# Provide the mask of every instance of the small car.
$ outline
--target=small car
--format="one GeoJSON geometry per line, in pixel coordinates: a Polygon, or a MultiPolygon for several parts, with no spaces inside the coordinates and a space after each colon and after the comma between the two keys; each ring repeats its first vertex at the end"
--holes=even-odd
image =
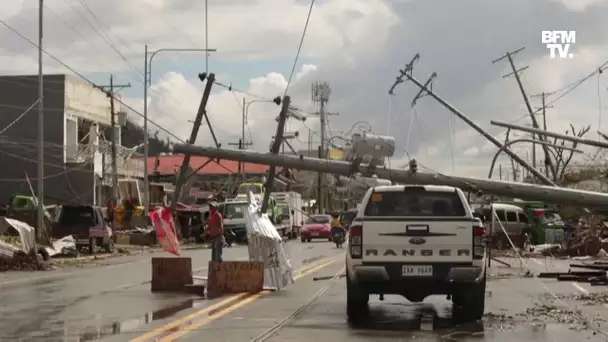
{"type": "Polygon", "coordinates": [[[315,215],[311,215],[304,224],[300,230],[300,236],[301,242],[311,242],[312,239],[327,239],[328,241],[332,241],[331,230],[331,222],[332,218],[331,215],[323,214],[319,214],[315,215]]]}

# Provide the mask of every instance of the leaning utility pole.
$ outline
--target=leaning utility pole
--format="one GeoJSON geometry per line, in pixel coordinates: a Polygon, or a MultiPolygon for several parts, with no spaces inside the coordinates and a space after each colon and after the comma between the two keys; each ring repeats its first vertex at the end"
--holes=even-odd
{"type": "MultiPolygon", "coordinates": [[[[554,106],[549,105],[548,107],[546,104],[546,93],[542,92],[541,96],[542,102],[542,107],[538,110],[542,110],[543,124],[543,131],[547,131],[547,127],[546,110],[547,108],[551,108],[554,106]]],[[[546,155],[544,159],[545,174],[548,178],[549,176],[549,168],[548,164],[547,157],[546,155]]]]}
{"type": "Polygon", "coordinates": [[[37,140],[38,146],[37,175],[37,225],[36,236],[40,242],[45,235],[44,230],[45,230],[44,217],[44,161],[44,112],[43,99],[44,95],[43,62],[43,9],[44,5],[43,0],[39,0],[39,16],[38,55],[38,133],[37,140]]]}
{"type": "MultiPolygon", "coordinates": [[[[512,56],[524,50],[525,46],[512,52],[508,52],[503,56],[491,62],[496,63],[506,58],[507,58],[511,68],[512,72],[502,77],[505,78],[514,75],[530,116],[534,128],[539,129],[538,121],[530,103],[529,99],[521,81],[519,73],[525,70],[529,67],[527,66],[517,69],[514,64],[512,56]]],[[[548,146],[542,145],[543,150],[545,157],[545,168],[549,167],[553,170],[553,163],[550,157],[548,146]]],[[[532,156],[533,162],[533,166],[536,170],[536,144],[533,143],[532,156]]],[[[543,135],[538,136],[538,140],[546,142],[546,139],[543,135]]],[[[533,134],[531,139],[535,140],[535,135],[533,134]]]]}
{"type": "Polygon", "coordinates": [[[109,86],[98,86],[101,90],[105,92],[107,97],[110,99],[111,123],[112,134],[111,141],[111,145],[112,173],[111,177],[112,181],[112,195],[114,200],[118,202],[119,198],[118,174],[117,155],[117,150],[118,130],[116,126],[115,95],[116,95],[115,88],[129,88],[132,84],[118,85],[114,85],[113,80],[113,75],[110,75],[110,82],[109,86]]]}
{"type": "Polygon", "coordinates": [[[500,149],[503,149],[506,154],[523,167],[527,169],[535,176],[542,181],[545,185],[557,186],[556,184],[542,174],[542,173],[535,169],[524,160],[508,148],[507,148],[493,136],[488,133],[464,114],[459,111],[430,89],[424,85],[412,76],[413,64],[411,64],[419,58],[415,58],[404,67],[406,68],[400,70],[400,74],[394,84],[391,88],[390,92],[393,92],[397,84],[403,83],[403,78],[406,78],[423,90],[426,94],[432,97],[447,109],[466,123],[484,137],[500,149]]]}
{"type": "MultiPolygon", "coordinates": [[[[283,142],[283,137],[285,125],[287,119],[290,103],[290,96],[284,96],[278,122],[277,129],[273,142],[270,153],[274,155],[278,155],[280,151],[282,140],[283,142]]],[[[260,213],[266,213],[268,209],[270,197],[271,192],[273,191],[274,181],[276,174],[276,165],[269,164],[268,175],[265,186],[265,190],[261,208],[260,213]]]]}
{"type": "MultiPolygon", "coordinates": [[[[194,144],[198,136],[198,134],[203,118],[205,118],[211,132],[213,139],[218,147],[217,140],[211,126],[207,113],[206,108],[210,95],[211,89],[215,80],[215,74],[212,73],[207,76],[207,74],[200,74],[198,78],[202,81],[207,80],[203,94],[188,142],[190,145],[194,144]]],[[[194,170],[190,175],[187,175],[191,157],[191,154],[186,153],[183,160],[176,182],[173,197],[170,208],[174,211],[180,196],[181,189],[187,178],[194,176],[198,170],[194,170]]],[[[211,161],[209,160],[205,165],[211,161]]]]}

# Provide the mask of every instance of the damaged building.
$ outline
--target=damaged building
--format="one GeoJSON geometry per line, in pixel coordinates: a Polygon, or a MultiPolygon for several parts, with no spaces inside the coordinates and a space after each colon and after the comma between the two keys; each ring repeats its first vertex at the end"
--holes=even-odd
{"type": "MultiPolygon", "coordinates": [[[[88,83],[70,75],[44,75],[44,187],[45,203],[50,204],[85,203],[100,203],[110,196],[111,190],[111,162],[110,145],[105,139],[103,132],[111,126],[110,100],[104,92],[88,83]]],[[[13,194],[31,195],[28,178],[36,192],[37,169],[38,109],[36,102],[38,98],[38,77],[29,76],[0,76],[0,127],[4,130],[0,136],[0,158],[2,165],[0,172],[0,185],[3,189],[0,204],[7,204],[13,194]]],[[[143,162],[132,158],[133,152],[122,148],[118,141],[118,178],[129,179],[143,179],[143,162]]],[[[117,122],[125,121],[124,114],[117,114],[117,122]]],[[[116,103],[116,111],[120,113],[120,104],[116,103]]]]}

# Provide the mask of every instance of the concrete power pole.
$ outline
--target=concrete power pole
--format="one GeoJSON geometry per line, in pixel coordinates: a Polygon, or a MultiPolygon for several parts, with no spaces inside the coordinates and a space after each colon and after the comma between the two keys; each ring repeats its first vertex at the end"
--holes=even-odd
{"type": "Polygon", "coordinates": [[[542,173],[535,169],[524,160],[508,148],[505,148],[504,145],[469,118],[434,92],[412,76],[412,63],[417,59],[417,54],[416,57],[402,69],[399,71],[399,75],[389,91],[389,94],[393,92],[396,86],[404,82],[404,78],[408,80],[424,91],[425,95],[429,95],[452,113],[457,116],[498,148],[503,149],[506,154],[523,167],[529,170],[539,180],[546,185],[557,186],[554,182],[549,179],[542,173]]]}
{"type": "MultiPolygon", "coordinates": [[[[314,114],[318,114],[320,119],[320,136],[319,158],[323,159],[327,159],[326,136],[326,131],[325,129],[327,121],[326,116],[330,113],[326,113],[325,109],[327,102],[328,104],[331,92],[331,88],[327,82],[314,82],[312,85],[311,94],[313,103],[319,104],[319,112],[314,114]]],[[[319,214],[324,213],[326,204],[326,189],[324,185],[325,178],[325,174],[319,174],[318,181],[318,192],[317,196],[318,212],[319,214]]]]}
{"type": "Polygon", "coordinates": [[[118,138],[117,136],[119,131],[117,128],[116,122],[115,97],[117,88],[121,89],[130,87],[130,84],[120,85],[114,85],[113,79],[113,75],[110,75],[110,82],[109,86],[99,86],[100,89],[105,92],[107,96],[110,100],[111,120],[111,125],[112,133],[111,142],[112,176],[111,174],[112,182],[112,195],[115,201],[119,200],[118,172],[117,157],[117,142],[118,138]]]}
{"type": "MultiPolygon", "coordinates": [[[[243,97],[242,104],[242,112],[241,133],[241,137],[237,143],[227,143],[231,146],[236,146],[240,149],[244,149],[248,146],[252,145],[252,142],[246,142],[245,136],[246,120],[246,110],[247,106],[245,97],[243,97]]],[[[238,161],[238,172],[241,178],[244,179],[245,172],[244,168],[244,164],[238,161]]]]}
{"type": "MultiPolygon", "coordinates": [[[[525,46],[512,52],[508,52],[503,56],[491,62],[496,63],[506,58],[507,58],[512,71],[511,73],[503,76],[504,79],[513,75],[515,78],[525,103],[534,128],[539,129],[538,121],[530,103],[528,96],[524,88],[520,78],[520,73],[528,68],[527,66],[517,69],[513,61],[512,56],[524,50],[525,46]]],[[[545,168],[549,167],[553,168],[549,152],[549,147],[543,144],[542,146],[545,157],[545,168]]],[[[536,164],[537,160],[536,153],[536,144],[533,142],[532,157],[532,165],[535,170],[537,166],[536,164]]],[[[545,136],[539,135],[538,140],[546,142],[545,136]]],[[[531,139],[536,140],[535,135],[533,134],[531,139]]]]}
{"type": "MultiPolygon", "coordinates": [[[[543,92],[541,95],[542,103],[542,107],[536,110],[542,110],[543,124],[543,131],[547,131],[546,108],[550,108],[554,107],[550,105],[548,107],[546,104],[546,93],[543,92]]],[[[545,170],[545,174],[548,178],[549,176],[549,166],[547,162],[546,157],[545,159],[544,166],[545,170]]]]}
{"type": "Polygon", "coordinates": [[[117,152],[117,148],[116,144],[117,140],[116,134],[117,132],[116,125],[116,116],[114,96],[114,88],[113,77],[111,74],[110,79],[110,88],[109,93],[111,104],[111,118],[112,136],[111,147],[112,169],[112,192],[114,198],[117,204],[119,197],[118,178],[117,152]]]}
{"type": "Polygon", "coordinates": [[[44,217],[44,161],[44,112],[43,99],[44,95],[43,64],[43,9],[44,5],[43,0],[39,0],[39,21],[38,50],[38,132],[37,143],[38,147],[37,164],[37,224],[36,236],[40,242],[45,235],[44,230],[45,230],[44,217]]]}
{"type": "MultiPolygon", "coordinates": [[[[480,194],[490,194],[501,196],[541,201],[558,204],[571,204],[593,208],[605,208],[608,201],[608,194],[556,187],[521,183],[455,176],[450,176],[433,173],[414,172],[410,170],[371,168],[367,165],[331,160],[322,160],[314,158],[302,158],[298,156],[235,150],[212,147],[201,147],[190,144],[176,144],[173,148],[173,153],[199,156],[266,165],[270,165],[314,172],[327,173],[338,175],[349,176],[356,172],[361,172],[363,176],[369,177],[374,173],[381,179],[387,179],[404,184],[448,185],[460,188],[464,191],[470,191],[480,194]]],[[[597,140],[592,143],[598,144],[597,140]]],[[[580,139],[585,141],[589,139],[580,139]]]]}
{"type": "MultiPolygon", "coordinates": [[[[188,142],[190,144],[194,144],[198,136],[198,134],[203,118],[206,119],[216,146],[218,146],[217,140],[209,122],[206,109],[212,87],[215,80],[215,74],[212,73],[208,75],[205,73],[203,78],[203,74],[199,75],[199,79],[202,81],[207,80],[203,94],[188,142]]],[[[191,154],[185,154],[176,182],[173,196],[170,207],[172,211],[174,211],[181,194],[182,186],[187,179],[188,174],[187,174],[191,158],[191,154]]],[[[195,174],[198,170],[194,170],[194,172],[190,173],[190,177],[194,176],[193,173],[195,174]]],[[[205,165],[210,162],[211,162],[211,158],[205,165]]]]}
{"type": "MultiPolygon", "coordinates": [[[[282,107],[279,116],[278,124],[276,133],[272,143],[270,154],[273,155],[277,155],[280,151],[281,146],[283,139],[285,126],[287,119],[290,103],[290,96],[284,96],[282,103],[282,107]]],[[[261,208],[260,213],[266,213],[269,205],[270,195],[273,190],[274,186],[274,180],[276,176],[276,165],[269,164],[268,175],[265,186],[265,190],[261,208]]]]}

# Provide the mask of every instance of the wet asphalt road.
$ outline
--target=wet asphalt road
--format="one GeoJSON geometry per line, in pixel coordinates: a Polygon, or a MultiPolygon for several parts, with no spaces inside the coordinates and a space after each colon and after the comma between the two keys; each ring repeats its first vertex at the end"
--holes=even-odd
{"type": "MultiPolygon", "coordinates": [[[[336,262],[307,276],[300,279],[293,285],[279,293],[268,294],[234,310],[228,309],[202,314],[169,333],[163,333],[161,341],[179,340],[190,341],[212,340],[216,342],[241,341],[252,341],[283,320],[284,324],[265,341],[305,342],[310,340],[343,342],[350,341],[487,341],[500,342],[523,341],[608,341],[608,323],[608,296],[602,294],[608,287],[592,287],[588,284],[582,284],[545,279],[541,280],[527,276],[517,260],[506,259],[513,267],[509,268],[494,264],[486,295],[486,316],[482,322],[458,325],[451,319],[451,305],[443,296],[428,297],[424,303],[412,304],[399,297],[387,296],[382,303],[375,297],[370,303],[370,316],[364,323],[356,326],[350,325],[345,318],[345,279],[339,277],[334,280],[313,281],[313,276],[334,276],[342,271],[343,263],[339,257],[336,262]],[[311,303],[312,298],[320,294],[319,298],[311,303]],[[287,318],[299,311],[295,317],[287,318]]],[[[544,260],[528,259],[529,268],[536,272],[568,270],[568,261],[552,260],[545,264],[544,260]]]]}
{"type": "MultiPolygon", "coordinates": [[[[451,304],[441,296],[427,298],[424,303],[412,304],[399,297],[387,296],[384,303],[373,297],[370,306],[370,316],[363,325],[352,326],[345,319],[345,278],[314,281],[315,276],[334,276],[342,272],[344,252],[325,242],[306,244],[290,240],[288,246],[295,270],[308,268],[293,285],[280,292],[250,297],[219,306],[225,299],[203,300],[183,295],[150,294],[149,287],[151,253],[101,261],[97,267],[31,274],[7,273],[0,281],[0,339],[15,341],[122,341],[169,340],[200,341],[251,341],[281,322],[285,323],[266,340],[271,341],[381,341],[484,341],[505,342],[518,340],[537,341],[608,341],[608,322],[608,287],[527,277],[519,261],[504,258],[512,267],[493,264],[486,294],[486,316],[482,322],[456,326],[451,317],[451,304]],[[147,334],[146,339],[136,339],[147,334]],[[174,326],[164,329],[168,323],[174,326]]],[[[554,260],[526,259],[529,268],[536,272],[568,270],[568,260],[554,260]]],[[[194,268],[204,273],[210,252],[206,250],[185,252],[193,258],[194,268]]],[[[226,259],[246,259],[247,252],[244,247],[226,249],[226,259]]]]}
{"type": "MultiPolygon", "coordinates": [[[[126,341],[152,328],[158,321],[171,320],[172,316],[186,313],[194,308],[211,305],[218,301],[201,300],[193,296],[177,294],[151,294],[149,281],[151,274],[150,257],[168,255],[162,252],[152,254],[146,253],[107,259],[80,267],[72,267],[46,272],[7,272],[0,275],[0,341],[89,341],[113,338],[119,341],[126,341]]],[[[328,243],[301,244],[290,240],[288,248],[295,269],[320,258],[331,252],[328,243]]],[[[193,258],[193,267],[197,275],[206,276],[207,266],[210,256],[210,250],[193,250],[182,253],[193,258]]],[[[247,260],[247,247],[240,246],[224,249],[224,260],[247,260]]]]}

